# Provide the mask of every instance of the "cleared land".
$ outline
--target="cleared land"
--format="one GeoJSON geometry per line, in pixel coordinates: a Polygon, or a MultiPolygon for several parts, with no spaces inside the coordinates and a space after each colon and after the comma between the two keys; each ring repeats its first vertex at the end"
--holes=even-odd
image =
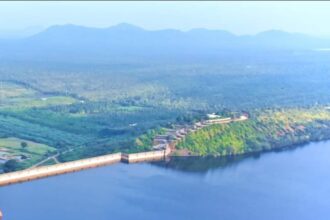
{"type": "Polygon", "coordinates": [[[46,155],[50,155],[55,153],[56,149],[47,145],[38,143],[32,141],[16,138],[10,137],[8,138],[0,138],[0,152],[3,158],[11,158],[20,157],[21,165],[23,167],[28,167],[40,161],[46,157],[46,155]],[[22,143],[26,143],[25,147],[22,146],[22,143]]]}

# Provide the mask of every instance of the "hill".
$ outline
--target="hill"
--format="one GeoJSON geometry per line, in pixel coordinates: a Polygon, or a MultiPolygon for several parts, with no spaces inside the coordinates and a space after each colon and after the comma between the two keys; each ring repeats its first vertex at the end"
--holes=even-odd
{"type": "Polygon", "coordinates": [[[274,51],[301,50],[312,50],[320,48],[330,48],[330,39],[323,39],[302,34],[285,32],[276,30],[266,31],[253,36],[238,36],[223,30],[195,29],[187,31],[182,31],[173,29],[157,30],[152,31],[128,24],[124,23],[107,28],[95,28],[72,25],[53,26],[35,35],[23,39],[3,40],[0,41],[0,57],[7,60],[60,61],[78,61],[101,62],[132,61],[136,62],[143,61],[152,61],[157,62],[167,60],[206,60],[210,57],[221,57],[234,53],[236,57],[246,54],[274,51]]]}
{"type": "Polygon", "coordinates": [[[194,155],[233,155],[242,154],[279,149],[290,146],[315,141],[325,140],[330,138],[330,134],[329,130],[330,124],[330,111],[326,109],[322,108],[300,109],[294,109],[276,110],[266,110],[254,113],[252,118],[244,122],[228,124],[220,124],[209,126],[190,134],[181,142],[177,146],[178,149],[187,149],[194,155]]]}

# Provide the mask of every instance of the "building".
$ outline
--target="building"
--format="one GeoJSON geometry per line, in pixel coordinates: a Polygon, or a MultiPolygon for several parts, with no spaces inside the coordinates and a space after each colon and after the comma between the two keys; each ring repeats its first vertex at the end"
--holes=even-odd
{"type": "Polygon", "coordinates": [[[210,125],[211,124],[223,124],[232,122],[232,119],[230,118],[221,118],[217,119],[211,119],[206,121],[206,124],[210,125]]]}
{"type": "Polygon", "coordinates": [[[155,145],[164,144],[168,142],[168,140],[169,136],[167,135],[158,135],[154,137],[153,141],[153,145],[155,145]]]}
{"type": "Polygon", "coordinates": [[[207,114],[207,117],[210,119],[214,119],[222,117],[220,116],[215,113],[210,113],[212,114],[207,114]]]}

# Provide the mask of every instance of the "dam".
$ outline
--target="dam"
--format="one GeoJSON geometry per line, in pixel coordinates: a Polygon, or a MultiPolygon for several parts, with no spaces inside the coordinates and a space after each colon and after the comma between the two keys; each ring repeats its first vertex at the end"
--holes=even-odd
{"type": "Polygon", "coordinates": [[[163,160],[170,155],[176,144],[178,142],[185,138],[186,135],[207,126],[214,124],[225,124],[233,122],[245,121],[249,117],[243,115],[238,118],[216,118],[196,123],[187,127],[179,127],[173,130],[168,130],[165,135],[157,135],[154,139],[153,151],[134,153],[129,154],[120,152],[91,158],[51,165],[39,167],[34,167],[29,169],[3,174],[0,175],[0,186],[23,182],[51,176],[63,174],[106,165],[120,162],[129,163],[135,163],[148,161],[163,160]],[[175,137],[172,140],[171,137],[175,137]]]}
{"type": "Polygon", "coordinates": [[[162,160],[169,155],[171,151],[169,147],[165,149],[161,150],[138,153],[129,154],[121,153],[117,153],[96,157],[85,159],[53,165],[39,167],[18,171],[0,175],[0,186],[23,182],[48,177],[82,170],[111,164],[120,162],[129,163],[134,163],[147,161],[162,160]]]}

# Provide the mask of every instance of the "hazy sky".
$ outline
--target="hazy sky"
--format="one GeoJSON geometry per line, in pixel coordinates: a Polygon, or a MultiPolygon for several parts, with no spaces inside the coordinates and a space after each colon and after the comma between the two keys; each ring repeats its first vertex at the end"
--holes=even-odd
{"type": "Polygon", "coordinates": [[[57,24],[65,24],[70,23],[88,26],[105,27],[119,23],[126,22],[141,26],[147,29],[175,28],[185,30],[198,27],[217,29],[224,29],[239,34],[251,34],[270,29],[278,29],[293,32],[299,32],[317,35],[326,35],[330,36],[330,2],[214,2],[97,2],[0,2],[0,30],[8,30],[23,29],[28,27],[39,26],[45,27],[57,24]]]}

